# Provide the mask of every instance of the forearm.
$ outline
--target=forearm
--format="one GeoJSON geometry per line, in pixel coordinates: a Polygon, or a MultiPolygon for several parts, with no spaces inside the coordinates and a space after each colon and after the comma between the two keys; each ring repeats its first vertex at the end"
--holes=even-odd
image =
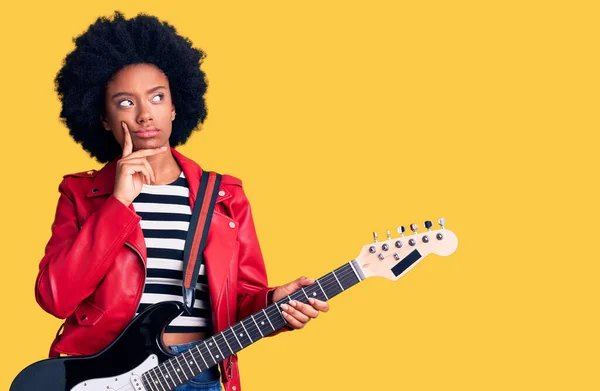
{"type": "Polygon", "coordinates": [[[77,227],[76,218],[72,208],[67,205],[69,201],[61,196],[52,235],[46,247],[45,255],[41,261],[36,283],[36,300],[43,309],[57,317],[62,318],[69,316],[84,299],[91,295],[104,276],[118,252],[141,218],[111,195],[104,205],[85,221],[81,228],[77,227]]]}

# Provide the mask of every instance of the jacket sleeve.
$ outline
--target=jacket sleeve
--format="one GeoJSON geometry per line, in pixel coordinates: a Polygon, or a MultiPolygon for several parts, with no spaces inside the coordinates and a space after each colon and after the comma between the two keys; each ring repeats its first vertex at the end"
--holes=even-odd
{"type": "MultiPolygon", "coordinates": [[[[250,205],[241,186],[236,186],[231,206],[233,217],[239,225],[238,234],[239,247],[238,260],[237,313],[238,321],[264,308],[271,303],[269,299],[269,292],[274,291],[277,287],[269,287],[265,266],[260,247],[253,219],[250,205]]],[[[283,330],[289,330],[285,327],[269,335],[272,336],[283,330]]]]}
{"type": "Polygon", "coordinates": [[[72,314],[79,304],[86,298],[93,293],[114,260],[116,255],[141,218],[111,194],[102,207],[97,210],[79,227],[74,197],[69,188],[69,177],[65,177],[59,186],[59,198],[54,221],[51,228],[51,236],[45,248],[45,254],[40,263],[35,288],[36,301],[47,312],[59,318],[65,318],[72,314]]]}

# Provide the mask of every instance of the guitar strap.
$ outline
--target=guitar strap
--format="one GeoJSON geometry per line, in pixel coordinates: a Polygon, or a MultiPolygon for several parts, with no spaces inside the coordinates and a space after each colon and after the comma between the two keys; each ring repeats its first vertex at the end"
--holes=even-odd
{"type": "Polygon", "coordinates": [[[203,252],[206,245],[208,233],[221,180],[221,175],[214,172],[203,171],[187,235],[184,249],[183,272],[183,303],[187,313],[191,314],[194,304],[196,287],[200,266],[204,261],[204,257],[203,252]]]}

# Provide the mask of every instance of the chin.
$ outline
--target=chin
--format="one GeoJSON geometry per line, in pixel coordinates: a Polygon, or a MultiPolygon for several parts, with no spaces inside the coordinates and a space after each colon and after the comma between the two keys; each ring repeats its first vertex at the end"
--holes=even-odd
{"type": "Polygon", "coordinates": [[[137,143],[135,144],[141,149],[143,149],[158,148],[168,143],[163,140],[158,139],[156,138],[152,138],[150,139],[139,139],[137,143]]]}

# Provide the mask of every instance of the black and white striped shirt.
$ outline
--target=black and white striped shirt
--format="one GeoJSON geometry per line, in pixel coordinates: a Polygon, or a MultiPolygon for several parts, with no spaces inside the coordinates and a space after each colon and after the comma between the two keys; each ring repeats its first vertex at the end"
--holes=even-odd
{"type": "MultiPolygon", "coordinates": [[[[134,209],[141,218],[140,224],[143,232],[147,249],[147,275],[143,294],[136,315],[152,304],[163,301],[175,300],[182,303],[182,288],[184,247],[192,212],[189,203],[189,187],[183,171],[175,182],[165,185],[143,185],[141,192],[133,202],[134,209]]],[[[211,313],[205,265],[201,264],[200,268],[193,311],[191,316],[185,312],[170,323],[164,332],[212,332],[211,313]]]]}

